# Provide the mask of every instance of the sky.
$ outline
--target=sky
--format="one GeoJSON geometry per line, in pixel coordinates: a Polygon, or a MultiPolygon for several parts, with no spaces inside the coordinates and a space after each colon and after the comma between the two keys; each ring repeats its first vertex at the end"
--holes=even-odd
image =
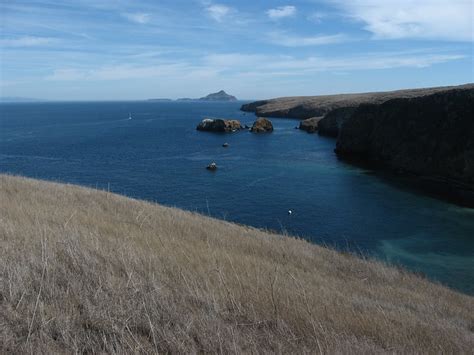
{"type": "Polygon", "coordinates": [[[0,0],[0,96],[37,98],[52,100],[134,100],[154,98],[200,97],[223,89],[241,99],[259,99],[284,96],[361,92],[462,84],[474,81],[473,59],[474,55],[474,0],[301,0],[295,1],[153,0],[0,0]]]}

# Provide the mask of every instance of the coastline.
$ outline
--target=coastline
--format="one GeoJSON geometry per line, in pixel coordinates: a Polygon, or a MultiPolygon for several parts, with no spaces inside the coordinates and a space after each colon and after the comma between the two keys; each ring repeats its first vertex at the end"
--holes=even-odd
{"type": "Polygon", "coordinates": [[[282,98],[254,102],[240,107],[244,111],[250,111],[262,116],[285,117],[311,120],[307,117],[321,117],[313,130],[319,134],[336,138],[335,152],[340,159],[354,165],[361,165],[376,170],[383,170],[385,174],[391,173],[395,177],[402,177],[412,186],[420,186],[419,191],[426,191],[431,195],[462,206],[474,208],[474,167],[469,147],[474,144],[473,137],[469,135],[474,129],[470,118],[473,114],[473,101],[474,84],[466,84],[462,86],[404,90],[390,92],[332,95],[310,97],[282,98]]]}

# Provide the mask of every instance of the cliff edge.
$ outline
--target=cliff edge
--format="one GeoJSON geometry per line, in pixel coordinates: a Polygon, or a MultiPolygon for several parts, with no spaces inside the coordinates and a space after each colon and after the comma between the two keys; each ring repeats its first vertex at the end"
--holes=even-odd
{"type": "Polygon", "coordinates": [[[429,95],[436,93],[458,88],[474,88],[474,84],[466,84],[459,86],[452,86],[399,90],[393,91],[330,95],[291,97],[284,97],[258,101],[242,105],[241,110],[248,112],[253,112],[260,117],[281,117],[301,119],[324,116],[319,125],[319,134],[337,137],[342,122],[351,114],[351,112],[361,104],[381,104],[389,100],[397,98],[411,98],[429,95]]]}
{"type": "Polygon", "coordinates": [[[465,194],[474,191],[474,88],[469,89],[456,89],[416,98],[403,98],[390,100],[380,105],[368,104],[360,105],[341,127],[335,150],[338,155],[344,158],[363,160],[392,170],[416,175],[451,186],[455,186],[465,190],[465,194]]]}

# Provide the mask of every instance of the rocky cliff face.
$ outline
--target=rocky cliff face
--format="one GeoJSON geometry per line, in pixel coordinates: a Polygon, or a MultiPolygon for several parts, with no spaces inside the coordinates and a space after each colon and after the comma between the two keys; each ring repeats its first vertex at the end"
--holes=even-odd
{"type": "Polygon", "coordinates": [[[322,118],[318,125],[319,129],[319,134],[332,137],[337,137],[340,129],[342,125],[347,119],[351,117],[354,112],[356,111],[356,107],[344,107],[336,109],[331,111],[322,118]]]}
{"type": "Polygon", "coordinates": [[[376,92],[349,94],[291,97],[284,97],[266,100],[257,101],[252,103],[245,104],[240,108],[244,111],[255,112],[258,117],[280,117],[302,119],[314,117],[327,116],[320,122],[319,131],[322,134],[336,137],[340,126],[345,119],[350,116],[352,110],[363,104],[381,104],[389,100],[397,98],[411,98],[429,95],[439,92],[443,92],[457,88],[474,88],[474,84],[467,84],[456,87],[442,87],[415,89],[401,90],[385,92],[376,92]]]}
{"type": "Polygon", "coordinates": [[[265,105],[270,100],[261,100],[259,101],[252,102],[250,103],[244,104],[241,106],[241,110],[245,112],[252,112],[256,113],[256,111],[257,107],[265,105]]]}
{"type": "Polygon", "coordinates": [[[465,194],[474,192],[474,88],[469,89],[457,89],[417,98],[390,100],[380,105],[368,104],[360,105],[341,127],[335,151],[340,157],[367,161],[397,171],[410,173],[449,185],[455,185],[465,190],[465,194]]]}
{"type": "Polygon", "coordinates": [[[331,106],[323,105],[320,106],[311,101],[311,99],[299,98],[293,98],[283,98],[258,101],[242,105],[241,110],[248,112],[255,112],[256,116],[269,117],[275,117],[284,118],[286,117],[300,119],[305,119],[324,115],[331,110],[331,106]]]}

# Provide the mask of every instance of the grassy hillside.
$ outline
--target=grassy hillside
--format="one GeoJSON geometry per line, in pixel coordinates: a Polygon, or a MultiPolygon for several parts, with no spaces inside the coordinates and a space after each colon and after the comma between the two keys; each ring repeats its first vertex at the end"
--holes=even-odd
{"type": "Polygon", "coordinates": [[[150,353],[155,351],[188,352],[337,352],[380,353],[384,352],[471,353],[474,346],[474,298],[455,292],[403,271],[313,245],[302,240],[271,234],[199,215],[86,188],[0,175],[0,353],[105,352],[150,353]]]}

